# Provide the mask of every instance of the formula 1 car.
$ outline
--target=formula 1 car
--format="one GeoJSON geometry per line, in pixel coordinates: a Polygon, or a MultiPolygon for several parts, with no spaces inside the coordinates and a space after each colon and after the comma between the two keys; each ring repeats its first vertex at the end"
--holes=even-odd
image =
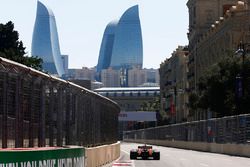
{"type": "Polygon", "coordinates": [[[152,148],[152,146],[147,146],[146,144],[142,146],[138,146],[138,147],[139,148],[130,150],[130,159],[135,159],[139,158],[146,159],[152,158],[156,160],[160,160],[160,152],[152,148]]]}

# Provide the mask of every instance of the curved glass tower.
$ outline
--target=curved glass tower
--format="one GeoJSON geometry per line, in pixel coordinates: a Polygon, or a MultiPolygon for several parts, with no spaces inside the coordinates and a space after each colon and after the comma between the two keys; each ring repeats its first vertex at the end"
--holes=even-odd
{"type": "Polygon", "coordinates": [[[128,9],[122,16],[118,22],[112,22],[108,24],[105,30],[102,41],[97,68],[98,72],[111,66],[113,69],[119,69],[123,68],[128,69],[134,67],[142,68],[143,56],[143,52],[142,37],[140,21],[139,17],[138,4],[128,9]]]}
{"type": "Polygon", "coordinates": [[[97,72],[99,72],[103,69],[107,69],[110,65],[111,58],[113,50],[113,46],[115,37],[115,32],[118,22],[119,21],[111,21],[107,26],[104,32],[104,33],[100,50],[99,54],[99,58],[97,68],[97,72]]]}
{"type": "Polygon", "coordinates": [[[112,56],[110,66],[111,67],[115,69],[120,68],[126,68],[137,67],[142,68],[143,56],[143,52],[142,37],[140,21],[139,16],[138,5],[137,5],[130,8],[126,11],[125,12],[120,19],[116,30],[112,56]]]}
{"type": "Polygon", "coordinates": [[[61,56],[58,36],[56,22],[55,17],[52,11],[47,7],[39,1],[38,0],[37,6],[37,10],[36,19],[33,32],[32,47],[32,56],[37,56],[43,59],[43,69],[48,72],[52,74],[56,74],[60,76],[62,76],[65,72],[64,73],[63,62],[61,56]]]}

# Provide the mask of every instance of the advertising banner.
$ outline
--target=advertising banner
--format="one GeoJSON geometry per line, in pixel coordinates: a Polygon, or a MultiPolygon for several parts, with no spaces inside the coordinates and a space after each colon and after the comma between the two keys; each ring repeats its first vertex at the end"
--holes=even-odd
{"type": "Polygon", "coordinates": [[[27,149],[15,150],[17,149],[11,150],[0,150],[0,167],[84,167],[84,148],[60,148],[46,149],[42,149],[38,148],[39,149],[27,149]]]}
{"type": "Polygon", "coordinates": [[[156,112],[147,112],[141,111],[137,112],[135,111],[133,112],[120,112],[119,117],[119,121],[154,121],[158,120],[156,118],[156,112]]]}

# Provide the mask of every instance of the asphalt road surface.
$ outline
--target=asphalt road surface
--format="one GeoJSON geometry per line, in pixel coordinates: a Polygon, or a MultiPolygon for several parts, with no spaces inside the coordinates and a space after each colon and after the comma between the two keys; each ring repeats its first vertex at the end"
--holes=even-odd
{"type": "Polygon", "coordinates": [[[114,167],[120,166],[141,167],[250,167],[250,158],[239,157],[235,156],[229,156],[227,155],[210,153],[179,149],[164,147],[158,146],[154,146],[152,147],[158,150],[160,150],[161,155],[160,160],[130,160],[129,155],[130,150],[137,147],[142,144],[128,143],[121,143],[121,155],[119,159],[114,162],[111,166],[114,167]]]}

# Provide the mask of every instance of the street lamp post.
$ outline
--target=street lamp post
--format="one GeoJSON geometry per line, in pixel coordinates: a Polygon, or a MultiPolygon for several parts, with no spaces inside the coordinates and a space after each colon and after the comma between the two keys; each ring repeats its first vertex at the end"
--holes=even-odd
{"type": "Polygon", "coordinates": [[[242,43],[242,40],[239,45],[238,50],[237,49],[236,54],[242,57],[242,69],[241,74],[238,74],[237,78],[236,76],[236,80],[240,83],[236,83],[239,85],[242,84],[242,89],[239,88],[238,91],[242,91],[243,92],[238,92],[238,96],[239,94],[241,98],[241,95],[243,98],[244,94],[244,91],[245,87],[244,83],[245,77],[245,73],[244,75],[245,71],[244,66],[245,62],[245,58],[246,54],[245,44],[242,43]],[[242,82],[242,83],[239,82],[243,81],[242,82]]]}
{"type": "Polygon", "coordinates": [[[239,73],[236,77],[236,90],[237,104],[237,108],[239,109],[240,100],[243,96],[244,98],[245,91],[244,93],[245,89],[245,68],[244,70],[245,63],[245,59],[246,53],[245,44],[241,43],[243,42],[241,41],[238,47],[238,49],[235,53],[240,56],[242,57],[242,64],[241,73],[239,73]]]}

